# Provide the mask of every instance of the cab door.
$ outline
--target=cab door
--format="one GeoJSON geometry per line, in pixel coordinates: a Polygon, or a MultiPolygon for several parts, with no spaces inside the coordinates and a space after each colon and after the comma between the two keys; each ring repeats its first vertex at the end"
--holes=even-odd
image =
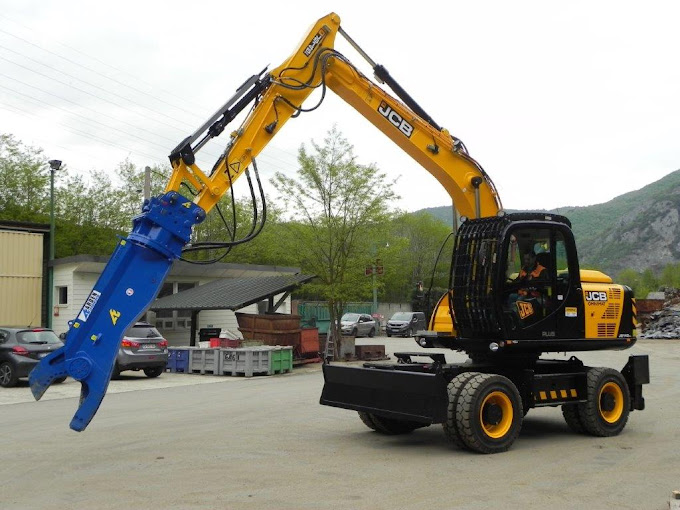
{"type": "Polygon", "coordinates": [[[582,302],[574,284],[578,285],[578,267],[572,233],[565,225],[543,224],[521,224],[508,231],[505,267],[505,281],[501,295],[501,307],[503,311],[503,325],[506,338],[519,339],[550,340],[560,338],[574,338],[574,333],[583,323],[582,302]],[[531,267],[523,267],[528,253],[535,254],[535,265],[531,267]]]}

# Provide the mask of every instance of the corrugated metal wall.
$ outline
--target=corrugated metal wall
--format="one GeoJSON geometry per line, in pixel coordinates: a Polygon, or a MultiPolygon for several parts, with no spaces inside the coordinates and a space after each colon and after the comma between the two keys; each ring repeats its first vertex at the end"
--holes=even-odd
{"type": "Polygon", "coordinates": [[[43,236],[39,234],[0,230],[0,325],[32,325],[39,326],[41,322],[41,314],[42,298],[41,294],[42,284],[43,236]]]}

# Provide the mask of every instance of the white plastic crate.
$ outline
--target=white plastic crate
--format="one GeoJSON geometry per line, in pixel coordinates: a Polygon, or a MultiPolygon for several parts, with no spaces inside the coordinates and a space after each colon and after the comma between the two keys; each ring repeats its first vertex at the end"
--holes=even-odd
{"type": "Polygon", "coordinates": [[[220,349],[220,373],[234,376],[243,374],[247,377],[251,377],[255,374],[264,374],[271,375],[271,359],[272,347],[266,346],[260,346],[256,347],[232,348],[220,349]]]}
{"type": "Polygon", "coordinates": [[[188,373],[193,373],[221,375],[220,366],[220,348],[209,348],[207,349],[191,349],[189,352],[189,366],[188,373]]]}

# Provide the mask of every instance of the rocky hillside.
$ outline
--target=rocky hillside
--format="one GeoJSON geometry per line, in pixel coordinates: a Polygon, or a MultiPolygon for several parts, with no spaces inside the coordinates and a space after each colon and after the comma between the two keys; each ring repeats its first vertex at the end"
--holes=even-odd
{"type": "MultiPolygon", "coordinates": [[[[647,269],[659,270],[669,263],[680,263],[680,169],[644,188],[621,195],[606,203],[583,207],[561,207],[550,211],[568,216],[572,223],[582,267],[600,269],[613,276],[622,270],[628,268],[640,271],[647,269]]],[[[452,224],[452,215],[450,206],[424,209],[448,224],[452,224]]]]}

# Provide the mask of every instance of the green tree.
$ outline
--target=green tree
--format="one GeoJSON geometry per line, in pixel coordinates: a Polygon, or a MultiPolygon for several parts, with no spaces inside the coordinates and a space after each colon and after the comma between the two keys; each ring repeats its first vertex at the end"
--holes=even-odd
{"type": "Polygon", "coordinates": [[[363,268],[374,256],[375,234],[384,229],[390,216],[389,205],[395,198],[393,183],[373,165],[365,166],[357,163],[352,147],[335,126],[326,135],[323,146],[311,141],[313,151],[309,153],[303,144],[298,153],[299,170],[295,179],[277,172],[272,182],[281,195],[289,213],[293,219],[286,224],[285,244],[304,270],[317,275],[318,279],[311,287],[328,302],[331,323],[329,333],[334,338],[338,338],[341,314],[345,303],[370,292],[370,282],[365,278],[363,268]]]}
{"type": "Polygon", "coordinates": [[[672,263],[666,265],[662,271],[661,278],[661,283],[668,287],[676,288],[680,288],[680,263],[672,263]]]}
{"type": "Polygon", "coordinates": [[[626,285],[632,288],[636,297],[639,299],[645,299],[650,292],[658,291],[660,286],[659,281],[649,268],[641,273],[631,269],[625,269],[618,274],[615,282],[626,285]]]}
{"type": "Polygon", "coordinates": [[[44,221],[46,216],[49,217],[49,193],[50,171],[41,149],[26,146],[9,134],[0,134],[0,218],[15,221],[29,221],[33,222],[44,221]]]}
{"type": "Polygon", "coordinates": [[[393,220],[390,229],[390,245],[395,245],[398,249],[390,252],[395,256],[396,260],[390,260],[389,265],[399,269],[397,278],[391,278],[386,281],[386,297],[391,300],[410,301],[415,288],[418,282],[422,282],[426,291],[431,286],[438,288],[444,288],[448,287],[449,270],[451,261],[452,239],[448,238],[452,230],[445,223],[426,212],[402,213],[393,220]],[[448,241],[435,268],[435,264],[443,243],[448,241]]]}

